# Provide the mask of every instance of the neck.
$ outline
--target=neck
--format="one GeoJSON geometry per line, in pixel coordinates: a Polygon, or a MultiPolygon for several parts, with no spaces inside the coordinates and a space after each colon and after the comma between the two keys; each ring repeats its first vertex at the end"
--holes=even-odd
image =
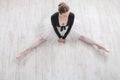
{"type": "Polygon", "coordinates": [[[61,17],[65,17],[66,16],[67,17],[69,15],[70,11],[67,12],[62,14],[59,13],[60,18],[61,17]]]}

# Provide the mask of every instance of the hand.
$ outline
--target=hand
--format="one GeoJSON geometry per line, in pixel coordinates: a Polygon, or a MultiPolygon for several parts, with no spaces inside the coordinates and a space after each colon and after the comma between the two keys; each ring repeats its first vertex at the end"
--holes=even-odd
{"type": "Polygon", "coordinates": [[[65,43],[65,39],[61,38],[59,38],[58,42],[63,43],[65,43]]]}

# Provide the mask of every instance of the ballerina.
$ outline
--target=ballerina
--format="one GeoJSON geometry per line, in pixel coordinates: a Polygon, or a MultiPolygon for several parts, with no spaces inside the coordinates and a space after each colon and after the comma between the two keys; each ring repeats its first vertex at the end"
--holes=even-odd
{"type": "MultiPolygon", "coordinates": [[[[51,23],[55,32],[58,37],[58,42],[60,43],[64,43],[65,45],[66,39],[72,28],[74,21],[75,17],[74,13],[69,11],[69,7],[66,3],[62,2],[58,5],[58,12],[55,12],[51,17],[51,23]]],[[[47,37],[44,37],[40,36],[38,37],[37,37],[31,45],[26,48],[15,57],[18,58],[19,58],[27,55],[30,51],[38,46],[47,40],[47,37]]],[[[96,42],[82,35],[79,35],[78,39],[83,42],[92,46],[96,46],[99,50],[102,50],[106,52],[109,52],[109,50],[107,50],[107,49],[96,42]]]]}

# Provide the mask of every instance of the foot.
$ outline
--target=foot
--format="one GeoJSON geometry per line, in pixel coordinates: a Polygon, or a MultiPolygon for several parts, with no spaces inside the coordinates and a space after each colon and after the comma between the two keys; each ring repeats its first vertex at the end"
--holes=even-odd
{"type": "Polygon", "coordinates": [[[108,50],[102,46],[101,46],[97,44],[97,46],[96,44],[97,48],[106,52],[109,52],[109,50],[108,50]]]}
{"type": "Polygon", "coordinates": [[[26,50],[22,52],[20,52],[20,53],[16,55],[16,59],[18,59],[22,57],[26,56],[28,51],[26,50]]]}

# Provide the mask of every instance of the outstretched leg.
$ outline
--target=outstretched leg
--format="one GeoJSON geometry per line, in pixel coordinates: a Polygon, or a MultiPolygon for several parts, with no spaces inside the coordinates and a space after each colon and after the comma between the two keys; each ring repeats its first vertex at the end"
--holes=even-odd
{"type": "Polygon", "coordinates": [[[79,41],[80,40],[90,45],[94,46],[94,45],[99,49],[103,50],[107,52],[110,52],[108,50],[94,41],[82,35],[79,37],[79,41]]]}
{"type": "Polygon", "coordinates": [[[44,38],[40,36],[41,37],[37,37],[31,44],[31,45],[26,48],[21,52],[17,55],[16,54],[16,58],[19,58],[27,55],[30,51],[38,46],[42,43],[46,41],[46,38],[44,38]]]}

